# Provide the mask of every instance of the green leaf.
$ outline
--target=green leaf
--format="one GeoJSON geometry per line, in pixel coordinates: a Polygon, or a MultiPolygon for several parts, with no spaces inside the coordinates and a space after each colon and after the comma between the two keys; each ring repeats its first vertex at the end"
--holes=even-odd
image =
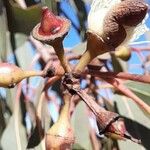
{"type": "Polygon", "coordinates": [[[114,109],[114,105],[112,101],[108,99],[107,99],[104,97],[102,97],[103,103],[104,101],[105,106],[107,109],[108,110],[114,112],[115,110],[114,109]]]}
{"type": "MultiPolygon", "coordinates": [[[[22,46],[23,46],[23,43],[24,45],[26,41],[27,43],[27,37],[28,39],[27,35],[20,33],[15,33],[14,36],[15,36],[15,40],[16,48],[18,48],[22,46]]],[[[25,46],[24,50],[26,48],[25,46]]],[[[23,54],[22,53],[22,55],[23,55],[23,54]]]]}
{"type": "Polygon", "coordinates": [[[114,72],[118,72],[127,71],[127,63],[124,61],[118,58],[113,54],[111,54],[112,63],[113,69],[114,72]]]}
{"type": "Polygon", "coordinates": [[[4,61],[5,61],[7,56],[6,43],[6,35],[7,27],[6,18],[5,9],[3,5],[2,1],[0,1],[0,58],[4,61]]]}
{"type": "Polygon", "coordinates": [[[51,10],[57,14],[57,4],[56,0],[41,0],[42,4],[45,6],[46,6],[51,10]]]}
{"type": "Polygon", "coordinates": [[[1,140],[1,143],[3,150],[10,150],[12,149],[17,150],[26,149],[27,141],[26,132],[24,127],[19,120],[19,122],[17,122],[18,126],[17,131],[18,129],[19,136],[16,132],[15,127],[15,119],[14,114],[10,119],[10,120],[6,128],[3,133],[1,140]],[[16,137],[17,135],[19,140],[20,139],[19,141],[15,140],[17,139],[16,137]]]}
{"type": "Polygon", "coordinates": [[[150,105],[150,84],[143,83],[132,81],[130,81],[126,83],[126,86],[130,89],[139,97],[146,103],[149,105],[150,105]]]}
{"type": "Polygon", "coordinates": [[[15,88],[17,87],[10,89],[6,89],[6,102],[10,110],[13,112],[15,108],[14,107],[14,101],[17,89],[15,88]]]}
{"type": "MultiPolygon", "coordinates": [[[[128,81],[126,84],[127,87],[131,90],[141,99],[147,104],[150,106],[150,84],[143,83],[139,82],[132,81],[128,81]]],[[[145,111],[141,109],[146,116],[150,119],[150,115],[145,112],[145,111]]]]}
{"type": "Polygon", "coordinates": [[[145,149],[149,149],[150,145],[149,140],[148,140],[150,136],[150,125],[149,127],[150,122],[149,118],[144,115],[142,110],[130,99],[124,96],[119,95],[115,94],[114,99],[115,103],[116,101],[116,106],[118,111],[120,114],[121,115],[125,117],[125,122],[127,129],[128,132],[134,137],[138,139],[141,139],[142,143],[142,145],[139,145],[134,143],[130,141],[118,141],[118,143],[119,149],[124,150],[129,149],[133,149],[140,150],[144,148],[145,146],[145,149]]]}
{"type": "Polygon", "coordinates": [[[73,150],[84,150],[84,148],[80,146],[80,145],[75,143],[72,147],[73,150]]]}
{"type": "MultiPolygon", "coordinates": [[[[80,25],[77,29],[77,30],[79,33],[82,39],[83,42],[85,40],[85,36],[86,30],[85,22],[87,19],[87,14],[86,7],[84,1],[80,0],[81,1],[77,0],[73,0],[71,4],[73,3],[73,8],[75,9],[78,19],[80,25]]],[[[72,22],[73,22],[73,21],[71,18],[72,22]]]]}
{"type": "Polygon", "coordinates": [[[87,108],[84,102],[82,100],[76,107],[75,111],[72,117],[72,125],[73,125],[76,139],[75,144],[80,145],[80,147],[81,147],[86,150],[88,150],[92,149],[91,143],[89,135],[89,122],[86,112],[88,111],[86,110],[87,108]]]}
{"type": "Polygon", "coordinates": [[[21,32],[27,34],[29,34],[32,30],[35,25],[39,22],[40,22],[41,10],[41,6],[39,5],[34,5],[25,9],[23,9],[16,4],[13,0],[9,0],[7,3],[7,10],[8,18],[9,28],[11,32],[21,32]]]}
{"type": "Polygon", "coordinates": [[[37,124],[33,131],[33,133],[31,133],[31,135],[28,141],[27,149],[28,148],[33,148],[39,145],[44,136],[44,130],[43,132],[42,127],[39,127],[37,124]]]}
{"type": "Polygon", "coordinates": [[[16,49],[15,53],[19,64],[22,69],[29,69],[29,67],[33,58],[32,53],[33,50],[31,48],[30,43],[26,41],[27,42],[24,42],[21,46],[16,49]]]}

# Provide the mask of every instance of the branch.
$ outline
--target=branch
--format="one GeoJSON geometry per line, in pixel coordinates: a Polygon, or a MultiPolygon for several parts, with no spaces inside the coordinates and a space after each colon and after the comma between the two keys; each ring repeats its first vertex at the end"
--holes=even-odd
{"type": "Polygon", "coordinates": [[[150,83],[150,75],[144,75],[132,74],[124,72],[118,72],[120,73],[112,72],[102,72],[95,70],[89,70],[85,72],[89,74],[90,74],[90,75],[102,78],[111,78],[109,79],[116,78],[135,81],[146,83],[150,83]]]}
{"type": "Polygon", "coordinates": [[[105,77],[104,79],[103,77],[104,80],[112,85],[117,89],[120,91],[126,96],[132,99],[138,106],[144,110],[149,114],[150,114],[150,106],[148,105],[144,102],[137,96],[129,89],[121,83],[121,81],[117,79],[110,79],[105,77]]]}

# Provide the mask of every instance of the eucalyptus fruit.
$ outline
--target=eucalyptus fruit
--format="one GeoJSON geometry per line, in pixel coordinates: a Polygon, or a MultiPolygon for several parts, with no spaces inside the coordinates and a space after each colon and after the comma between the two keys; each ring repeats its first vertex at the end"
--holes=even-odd
{"type": "Polygon", "coordinates": [[[52,150],[50,149],[56,150],[60,149],[61,150],[67,149],[71,149],[71,147],[74,142],[74,135],[73,130],[71,126],[70,119],[70,95],[68,94],[69,95],[64,95],[64,104],[61,111],[58,121],[50,128],[46,134],[45,143],[46,141],[46,150],[52,150]]]}
{"type": "Polygon", "coordinates": [[[139,28],[138,24],[142,22],[142,21],[146,15],[148,8],[148,6],[141,0],[128,0],[108,1],[94,0],[91,6],[91,9],[88,17],[88,21],[87,42],[87,47],[85,52],[81,58],[75,69],[75,72],[81,72],[90,61],[94,58],[99,55],[107,52],[114,51],[118,46],[127,45],[130,40],[134,38],[131,37],[137,38],[137,35],[135,35],[136,30],[139,28]]]}
{"type": "Polygon", "coordinates": [[[86,94],[85,91],[79,90],[81,91],[76,91],[77,93],[88,106],[93,112],[96,117],[98,127],[99,131],[99,134],[103,134],[109,137],[122,140],[128,139],[136,143],[140,143],[140,140],[135,139],[127,133],[124,123],[118,113],[108,111],[101,107],[94,101],[92,97],[86,94]]]}
{"type": "Polygon", "coordinates": [[[125,61],[128,61],[130,59],[131,55],[131,49],[130,48],[126,46],[127,47],[123,46],[120,46],[115,52],[115,56],[125,61]]]}
{"type": "Polygon", "coordinates": [[[7,63],[0,63],[0,87],[11,88],[12,88],[18,83],[24,79],[28,77],[37,76],[43,76],[44,74],[44,72],[42,71],[25,71],[13,64],[7,63]]]}
{"type": "Polygon", "coordinates": [[[123,119],[120,119],[116,121],[111,124],[107,129],[105,133],[105,135],[113,139],[118,140],[124,140],[128,139],[138,144],[141,144],[141,140],[136,139],[134,138],[127,132],[123,119]]]}
{"type": "Polygon", "coordinates": [[[54,48],[57,55],[65,71],[66,72],[70,72],[71,69],[70,68],[68,64],[67,60],[64,55],[64,51],[63,44],[62,45],[63,40],[67,34],[69,30],[70,26],[70,21],[64,18],[57,16],[54,15],[48,8],[49,7],[43,7],[42,12],[42,14],[41,23],[37,24],[34,28],[32,34],[34,38],[42,42],[43,43],[51,45],[54,48]]]}

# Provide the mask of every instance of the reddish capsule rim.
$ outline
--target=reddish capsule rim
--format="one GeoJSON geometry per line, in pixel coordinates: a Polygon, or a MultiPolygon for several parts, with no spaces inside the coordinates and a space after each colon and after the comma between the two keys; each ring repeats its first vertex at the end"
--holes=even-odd
{"type": "Polygon", "coordinates": [[[39,29],[41,25],[41,23],[39,23],[33,28],[32,35],[34,38],[42,42],[47,42],[52,41],[58,38],[64,37],[68,32],[70,28],[71,24],[71,22],[67,19],[62,17],[56,16],[56,18],[61,19],[63,24],[62,25],[61,29],[55,34],[49,35],[43,35],[39,34],[39,29]]]}

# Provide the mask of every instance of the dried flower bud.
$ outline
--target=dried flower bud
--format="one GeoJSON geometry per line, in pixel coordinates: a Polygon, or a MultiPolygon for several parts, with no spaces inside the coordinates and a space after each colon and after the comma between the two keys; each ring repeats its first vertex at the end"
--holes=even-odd
{"type": "Polygon", "coordinates": [[[100,134],[104,134],[109,126],[114,122],[119,119],[120,115],[119,117],[119,114],[112,112],[106,110],[102,108],[99,108],[99,110],[96,116],[96,119],[98,124],[99,132],[100,134]]]}
{"type": "Polygon", "coordinates": [[[134,138],[130,135],[127,133],[125,125],[123,120],[117,120],[111,124],[110,123],[110,127],[109,125],[105,132],[105,135],[114,139],[120,140],[124,140],[128,139],[136,143],[140,144],[142,142],[139,140],[134,138]]]}
{"type": "Polygon", "coordinates": [[[98,127],[99,131],[100,134],[104,134],[110,137],[113,137],[117,139],[129,139],[134,142],[139,143],[140,143],[140,141],[136,139],[135,139],[128,134],[127,133],[124,123],[120,118],[119,114],[116,114],[118,113],[108,111],[101,107],[96,103],[92,97],[87,94],[86,93],[86,92],[82,90],[78,91],[75,90],[76,92],[88,106],[93,112],[96,117],[98,127]]]}

